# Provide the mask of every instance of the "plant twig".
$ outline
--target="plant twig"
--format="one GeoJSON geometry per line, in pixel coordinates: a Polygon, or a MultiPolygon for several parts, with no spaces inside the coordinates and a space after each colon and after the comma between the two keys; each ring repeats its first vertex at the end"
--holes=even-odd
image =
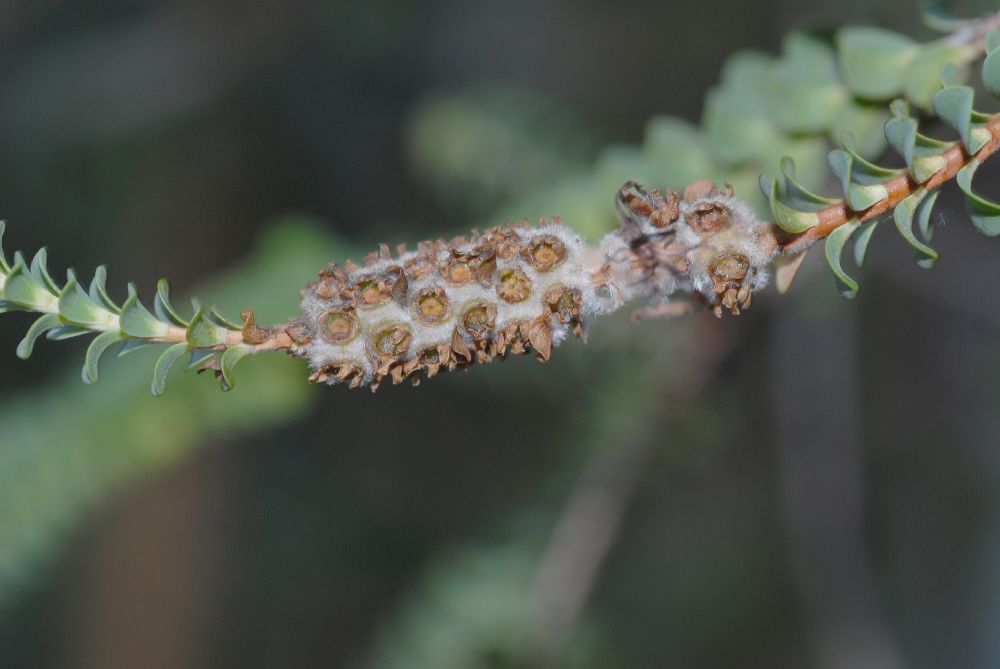
{"type": "Polygon", "coordinates": [[[939,188],[956,177],[960,170],[974,160],[982,162],[1000,149],[1000,113],[985,126],[992,138],[974,155],[969,154],[960,142],[942,154],[946,166],[923,184],[918,183],[909,173],[902,174],[891,179],[884,184],[889,196],[866,210],[857,211],[850,208],[845,200],[817,212],[819,223],[801,234],[789,237],[779,245],[781,252],[790,255],[803,251],[851,220],[865,222],[891,211],[906,198],[921,188],[929,192],[939,188]]]}

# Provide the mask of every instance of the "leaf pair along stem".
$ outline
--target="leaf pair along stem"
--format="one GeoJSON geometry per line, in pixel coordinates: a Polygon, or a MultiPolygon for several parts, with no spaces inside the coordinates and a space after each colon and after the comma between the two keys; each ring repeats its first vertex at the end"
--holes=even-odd
{"type": "Polygon", "coordinates": [[[889,196],[864,210],[853,210],[845,199],[815,213],[820,221],[816,225],[797,235],[785,235],[779,239],[778,246],[781,253],[791,256],[804,251],[842,226],[852,221],[863,223],[893,210],[904,200],[922,188],[928,192],[936,190],[956,177],[960,171],[974,161],[981,163],[1000,149],[1000,114],[993,117],[985,127],[990,133],[990,140],[974,154],[970,154],[961,141],[940,155],[946,165],[923,184],[917,182],[909,172],[897,175],[883,184],[889,196]]]}

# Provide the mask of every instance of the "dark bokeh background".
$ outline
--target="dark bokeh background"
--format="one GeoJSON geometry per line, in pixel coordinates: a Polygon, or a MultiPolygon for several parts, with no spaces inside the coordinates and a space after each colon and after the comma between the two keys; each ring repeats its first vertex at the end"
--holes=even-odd
{"type": "MultiPolygon", "coordinates": [[[[15,585],[0,616],[0,667],[504,667],[526,663],[484,643],[474,664],[416,654],[421,634],[458,649],[481,643],[461,618],[491,620],[510,592],[503,569],[534,571],[537,555],[581,471],[634,438],[635,422],[619,407],[645,403],[641,439],[660,446],[629,494],[628,511],[562,663],[614,667],[995,667],[1000,665],[1000,437],[1000,351],[997,247],[969,230],[956,204],[945,201],[956,222],[938,232],[943,259],[932,273],[917,270],[897,239],[875,243],[863,294],[853,303],[841,302],[813,256],[804,280],[786,300],[767,302],[739,322],[629,326],[625,316],[596,328],[589,349],[570,342],[546,369],[524,360],[375,395],[316,387],[299,417],[248,436],[203,439],[189,456],[120,487],[66,532],[49,557],[15,585]],[[625,362],[640,370],[675,328],[714,328],[734,338],[733,350],[691,394],[646,377],[609,382],[625,362]],[[453,600],[467,601],[454,622],[440,612],[453,600]]],[[[0,205],[13,247],[32,249],[48,243],[55,267],[110,264],[115,278],[148,287],[165,274],[184,293],[250,252],[257,235],[286,213],[307,214],[357,249],[454,232],[485,216],[497,201],[457,197],[432,181],[413,157],[412,115],[443,93],[489,89],[536,103],[558,140],[552,172],[590,161],[605,142],[638,142],[646,119],[663,112],[695,120],[726,56],[741,48],[775,49],[791,26],[865,20],[920,33],[911,2],[809,1],[450,2],[267,0],[262,2],[5,0],[0,7],[0,205]]],[[[80,360],[80,344],[47,345],[28,363],[12,356],[28,319],[9,315],[0,335],[0,404],[70,382],[58,371],[80,360]]],[[[654,369],[683,367],[690,350],[675,345],[654,369]]],[[[319,267],[300,267],[303,285],[319,267]]]]}

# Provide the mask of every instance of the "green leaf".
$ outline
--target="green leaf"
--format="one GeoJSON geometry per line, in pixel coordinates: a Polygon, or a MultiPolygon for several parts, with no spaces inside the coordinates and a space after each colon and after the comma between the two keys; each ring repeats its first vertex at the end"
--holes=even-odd
{"type": "Polygon", "coordinates": [[[932,215],[935,204],[941,190],[936,190],[929,194],[918,210],[917,215],[917,219],[918,227],[924,240],[929,242],[933,234],[933,224],[932,215]]]}
{"type": "Polygon", "coordinates": [[[107,275],[107,270],[106,266],[99,266],[95,271],[95,275],[91,283],[88,293],[92,301],[103,305],[107,310],[116,314],[120,314],[121,310],[110,297],[106,289],[107,275]]]}
{"type": "Polygon", "coordinates": [[[51,341],[63,341],[83,335],[88,334],[93,334],[93,331],[85,327],[67,324],[63,324],[58,327],[52,329],[46,334],[46,338],[51,341]]]}
{"type": "Polygon", "coordinates": [[[148,347],[154,343],[143,339],[126,339],[123,343],[118,352],[116,357],[120,358],[141,349],[148,347]]]}
{"type": "Polygon", "coordinates": [[[226,349],[221,358],[221,368],[223,379],[223,390],[228,391],[234,389],[236,386],[235,367],[243,358],[253,353],[255,348],[253,345],[245,344],[237,344],[226,349]]]}
{"type": "Polygon", "coordinates": [[[123,305],[120,319],[121,325],[121,330],[131,337],[142,338],[154,338],[165,337],[169,330],[169,325],[156,319],[139,300],[134,284],[128,284],[128,297],[123,305]]]}
{"type": "Polygon", "coordinates": [[[841,263],[842,252],[848,240],[859,225],[855,219],[838,227],[827,236],[824,248],[826,259],[838,282],[841,294],[844,298],[852,299],[856,296],[860,285],[850,276],[844,270],[841,263]]]}
{"type": "Polygon", "coordinates": [[[92,341],[86,353],[84,366],[82,372],[82,378],[85,384],[95,384],[98,380],[99,362],[102,355],[113,345],[123,340],[121,333],[114,331],[108,331],[100,334],[92,341]]]}
{"type": "Polygon", "coordinates": [[[54,328],[59,326],[61,322],[58,314],[45,314],[36,320],[30,327],[25,336],[19,344],[16,352],[18,357],[26,360],[31,356],[35,344],[38,338],[46,332],[54,328]]]}
{"type": "Polygon", "coordinates": [[[189,325],[187,332],[187,340],[193,348],[211,348],[225,344],[228,339],[228,330],[218,325],[206,317],[204,308],[199,307],[189,325]]]}
{"type": "Polygon", "coordinates": [[[761,189],[768,200],[776,224],[783,230],[791,234],[801,233],[818,224],[819,218],[815,212],[801,211],[792,208],[782,202],[779,197],[777,181],[773,176],[765,174],[760,177],[759,182],[761,189]]]}
{"type": "Polygon", "coordinates": [[[952,85],[946,87],[937,93],[933,99],[933,107],[938,116],[945,122],[957,130],[968,153],[974,155],[990,140],[991,136],[988,130],[982,126],[987,117],[973,111],[974,93],[972,87],[952,85]]]}
{"type": "Polygon", "coordinates": [[[932,29],[944,33],[955,33],[968,25],[970,20],[956,16],[952,7],[953,3],[948,0],[920,0],[919,5],[922,22],[932,29]]]}
{"type": "Polygon", "coordinates": [[[227,318],[214,306],[210,307],[209,318],[219,325],[229,330],[242,330],[242,323],[237,323],[227,318]]]}
{"type": "Polygon", "coordinates": [[[858,267],[862,267],[865,260],[869,244],[878,223],[878,219],[874,219],[863,224],[858,231],[855,237],[854,250],[854,256],[855,262],[858,267]]]}
{"type": "Polygon", "coordinates": [[[919,51],[907,70],[904,81],[903,92],[906,98],[918,107],[925,111],[931,111],[933,97],[941,89],[942,85],[940,73],[943,66],[949,63],[955,63],[961,60],[964,55],[963,47],[945,42],[934,42],[920,46],[919,51]]]}
{"type": "Polygon", "coordinates": [[[10,273],[10,266],[7,261],[3,248],[3,239],[6,227],[6,222],[0,219],[0,270],[5,274],[10,273]]]}
{"type": "Polygon", "coordinates": [[[793,205],[806,209],[822,209],[841,202],[839,200],[818,195],[805,188],[797,179],[795,162],[791,159],[786,157],[781,160],[781,170],[784,177],[784,194],[793,205]]]}
{"type": "Polygon", "coordinates": [[[200,369],[211,362],[211,359],[218,356],[218,352],[211,349],[193,349],[191,353],[190,359],[186,367],[187,370],[200,369]]]}
{"type": "Polygon", "coordinates": [[[936,251],[918,240],[913,233],[913,220],[918,209],[928,193],[922,187],[906,198],[895,207],[893,214],[894,221],[900,234],[920,256],[917,262],[922,268],[930,268],[936,263],[938,256],[936,251]]]}
{"type": "Polygon", "coordinates": [[[973,177],[980,164],[978,160],[973,160],[960,171],[956,178],[956,182],[965,195],[968,209],[976,227],[982,234],[989,236],[1000,236],[1000,204],[982,197],[973,191],[972,186],[973,177]]]}
{"type": "Polygon", "coordinates": [[[999,49],[1000,49],[1000,30],[995,30],[986,35],[985,48],[987,53],[991,53],[999,49]]]}
{"type": "Polygon", "coordinates": [[[118,330],[118,316],[92,301],[87,293],[79,286],[77,278],[73,270],[68,270],[68,280],[59,297],[58,305],[60,314],[64,320],[77,325],[87,326],[93,329],[99,329],[118,330]]]}
{"type": "Polygon", "coordinates": [[[167,348],[159,357],[154,368],[153,381],[152,379],[151,391],[154,396],[158,396],[162,395],[165,389],[168,373],[170,369],[177,361],[181,357],[188,351],[188,347],[187,343],[178,343],[167,348]]]}
{"type": "Polygon", "coordinates": [[[839,30],[836,37],[841,69],[846,85],[857,96],[873,100],[887,99],[899,94],[903,89],[908,68],[918,53],[918,46],[913,40],[899,34],[873,27],[850,27],[839,30]]]}
{"type": "Polygon", "coordinates": [[[47,267],[47,249],[43,247],[36,252],[31,264],[30,271],[33,278],[53,295],[58,295],[60,291],[58,287],[49,274],[47,267]]]}
{"type": "Polygon", "coordinates": [[[189,323],[182,318],[173,306],[170,300],[170,285],[168,279],[160,279],[157,285],[157,293],[154,302],[154,311],[159,320],[171,323],[177,326],[186,328],[189,323]]]}
{"type": "Polygon", "coordinates": [[[828,154],[828,161],[832,171],[839,178],[844,195],[850,207],[856,211],[863,211],[880,202],[888,197],[888,191],[882,183],[874,180],[868,181],[867,176],[862,174],[864,169],[856,169],[858,166],[854,157],[846,151],[839,149],[835,149],[828,154]],[[862,177],[867,183],[854,181],[862,177]]]}
{"type": "Polygon", "coordinates": [[[894,117],[885,125],[885,134],[892,148],[903,157],[913,178],[919,183],[925,183],[935,174],[946,167],[947,163],[942,154],[955,145],[955,142],[944,142],[919,134],[917,120],[909,116],[908,107],[904,101],[898,100],[892,104],[894,117]]]}
{"type": "Polygon", "coordinates": [[[1000,96],[1000,31],[994,31],[987,37],[987,50],[988,54],[985,59],[982,66],[982,78],[984,85],[988,91],[995,95],[1000,96]]]}
{"type": "Polygon", "coordinates": [[[57,299],[40,284],[35,279],[28,270],[20,253],[16,253],[14,257],[14,264],[7,276],[4,286],[4,294],[6,300],[29,308],[38,311],[54,311],[57,306],[57,299]]]}

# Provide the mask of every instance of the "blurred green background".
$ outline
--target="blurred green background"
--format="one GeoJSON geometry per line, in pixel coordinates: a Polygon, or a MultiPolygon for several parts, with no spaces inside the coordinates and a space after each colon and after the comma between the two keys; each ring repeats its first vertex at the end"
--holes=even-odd
{"type": "MultiPolygon", "coordinates": [[[[5,314],[0,337],[0,550],[0,667],[100,668],[249,667],[455,668],[572,667],[909,668],[1000,667],[1000,336],[997,247],[972,231],[956,197],[945,196],[935,271],[917,270],[903,242],[889,234],[875,239],[858,300],[842,302],[816,252],[789,297],[762,299],[746,317],[719,322],[706,314],[634,327],[624,313],[592,326],[590,343],[568,342],[546,367],[524,358],[371,394],[306,385],[304,365],[276,356],[248,361],[235,393],[221,394],[209,379],[177,374],[160,400],[147,396],[152,357],[107,358],[98,387],[78,382],[84,343],[43,344],[28,363],[13,355],[30,317],[5,314]]],[[[30,250],[49,244],[53,270],[109,263],[116,296],[134,279],[148,298],[158,276],[171,276],[178,295],[196,292],[234,314],[252,303],[263,322],[295,315],[298,291],[327,260],[361,256],[375,245],[447,236],[486,221],[560,214],[592,236],[611,226],[614,187],[631,176],[681,188],[687,179],[720,174],[677,116],[695,123],[728,55],[743,48],[776,54],[790,28],[870,21],[927,39],[910,1],[766,0],[423,2],[4,0],[0,12],[0,212],[10,222],[7,245],[30,250]]],[[[781,149],[823,157],[824,137],[783,136],[781,149]]]]}

